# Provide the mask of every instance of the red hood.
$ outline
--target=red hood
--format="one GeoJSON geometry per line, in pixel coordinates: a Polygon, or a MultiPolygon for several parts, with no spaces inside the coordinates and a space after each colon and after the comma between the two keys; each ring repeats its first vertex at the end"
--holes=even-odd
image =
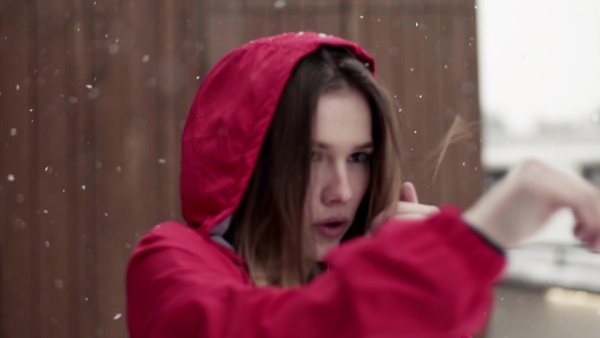
{"type": "Polygon", "coordinates": [[[183,216],[189,225],[199,226],[202,232],[208,234],[213,227],[235,211],[242,197],[252,173],[264,138],[284,87],[296,64],[304,57],[323,45],[347,46],[363,62],[368,63],[374,71],[373,58],[357,44],[334,36],[305,32],[262,38],[246,44],[232,51],[222,58],[208,74],[201,85],[190,110],[183,134],[180,186],[183,216]]]}

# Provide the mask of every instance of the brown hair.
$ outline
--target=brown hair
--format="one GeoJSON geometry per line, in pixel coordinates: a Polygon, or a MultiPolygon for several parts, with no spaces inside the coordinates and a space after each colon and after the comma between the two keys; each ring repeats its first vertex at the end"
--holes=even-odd
{"type": "Polygon", "coordinates": [[[227,235],[240,255],[246,260],[253,280],[259,285],[273,285],[285,287],[305,284],[317,269],[317,262],[308,262],[304,250],[303,210],[310,174],[311,128],[319,97],[327,92],[352,88],[362,93],[370,105],[374,151],[371,158],[370,185],[356,213],[354,221],[343,240],[364,234],[375,215],[394,206],[399,197],[400,185],[400,143],[398,119],[389,96],[365,66],[346,48],[324,46],[302,59],[295,68],[282,93],[272,121],[263,143],[253,174],[239,206],[233,216],[230,230],[227,235]]]}

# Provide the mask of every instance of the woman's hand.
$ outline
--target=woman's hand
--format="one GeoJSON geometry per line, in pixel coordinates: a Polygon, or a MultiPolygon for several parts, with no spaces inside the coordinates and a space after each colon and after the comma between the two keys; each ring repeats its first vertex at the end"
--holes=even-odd
{"type": "Polygon", "coordinates": [[[413,184],[409,182],[404,182],[401,187],[401,196],[400,201],[397,203],[395,211],[390,215],[387,211],[382,212],[373,219],[368,234],[372,234],[376,232],[384,222],[389,219],[406,220],[414,220],[423,219],[439,212],[439,208],[433,206],[421,204],[418,203],[418,198],[416,190],[413,184]]]}
{"type": "Polygon", "coordinates": [[[513,248],[538,231],[557,210],[565,207],[571,209],[575,216],[577,223],[574,234],[595,251],[600,251],[600,190],[580,177],[560,171],[542,162],[529,159],[513,170],[463,214],[463,219],[473,227],[488,237],[492,241],[505,248],[513,248]]]}

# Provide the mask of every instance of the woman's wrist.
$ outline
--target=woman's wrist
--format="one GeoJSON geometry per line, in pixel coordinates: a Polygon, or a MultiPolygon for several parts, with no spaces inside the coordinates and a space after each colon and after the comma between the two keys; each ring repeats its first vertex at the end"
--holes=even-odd
{"type": "Polygon", "coordinates": [[[465,219],[464,215],[463,218],[463,222],[476,234],[485,242],[502,256],[506,256],[506,248],[501,244],[487,234],[483,232],[475,226],[465,219]]]}

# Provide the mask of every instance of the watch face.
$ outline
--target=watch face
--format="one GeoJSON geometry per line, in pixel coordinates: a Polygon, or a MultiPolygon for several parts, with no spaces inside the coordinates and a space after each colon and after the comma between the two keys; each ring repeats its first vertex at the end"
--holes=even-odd
{"type": "Polygon", "coordinates": [[[596,164],[592,165],[584,166],[582,173],[585,178],[597,186],[600,187],[600,164],[596,164]]]}
{"type": "Polygon", "coordinates": [[[507,174],[507,170],[503,169],[490,169],[486,171],[486,172],[484,180],[484,189],[487,190],[490,188],[499,181],[507,174]]]}

